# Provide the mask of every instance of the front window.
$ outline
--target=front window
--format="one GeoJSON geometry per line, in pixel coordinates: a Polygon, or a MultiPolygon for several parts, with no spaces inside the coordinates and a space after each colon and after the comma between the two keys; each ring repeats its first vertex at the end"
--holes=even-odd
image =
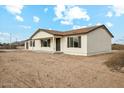
{"type": "Polygon", "coordinates": [[[76,36],[72,37],[68,37],[67,41],[68,45],[68,47],[70,47],[81,48],[81,36],[76,36]]]}
{"type": "Polygon", "coordinates": [[[35,47],[35,40],[33,40],[33,47],[35,47]]]}
{"type": "Polygon", "coordinates": [[[30,47],[32,47],[32,39],[30,42],[30,47]]]}
{"type": "Polygon", "coordinates": [[[41,42],[41,47],[50,47],[50,39],[42,39],[41,42]]]}

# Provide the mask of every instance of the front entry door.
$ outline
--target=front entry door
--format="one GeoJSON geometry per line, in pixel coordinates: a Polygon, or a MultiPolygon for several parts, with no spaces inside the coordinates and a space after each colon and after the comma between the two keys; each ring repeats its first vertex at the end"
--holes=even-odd
{"type": "Polygon", "coordinates": [[[60,51],[61,50],[60,43],[60,38],[56,38],[56,51],[60,51]]]}

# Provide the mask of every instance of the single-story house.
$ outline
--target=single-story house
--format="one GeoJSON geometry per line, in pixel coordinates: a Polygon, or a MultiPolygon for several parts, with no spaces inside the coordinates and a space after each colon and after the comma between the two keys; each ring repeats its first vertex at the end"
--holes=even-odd
{"type": "Polygon", "coordinates": [[[109,31],[105,25],[101,25],[99,26],[95,26],[83,28],[69,31],[62,32],[60,31],[50,30],[42,29],[38,29],[25,43],[25,49],[30,50],[44,51],[46,52],[59,53],[59,52],[67,54],[78,55],[88,56],[91,55],[99,54],[103,53],[107,53],[111,52],[111,41],[113,36],[111,32],[109,31]]]}

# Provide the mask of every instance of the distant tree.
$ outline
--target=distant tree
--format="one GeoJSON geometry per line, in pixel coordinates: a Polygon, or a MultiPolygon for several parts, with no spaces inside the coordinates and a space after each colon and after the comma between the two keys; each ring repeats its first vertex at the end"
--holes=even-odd
{"type": "Polygon", "coordinates": [[[0,46],[2,46],[2,43],[0,41],[0,46]]]}

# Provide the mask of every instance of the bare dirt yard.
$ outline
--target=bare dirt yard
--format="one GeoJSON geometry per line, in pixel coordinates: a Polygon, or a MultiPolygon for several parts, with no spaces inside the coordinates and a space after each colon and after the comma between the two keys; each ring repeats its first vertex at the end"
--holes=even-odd
{"type": "Polygon", "coordinates": [[[17,87],[21,87],[26,88],[26,87],[30,88],[34,87],[38,88],[40,87],[44,88],[45,87],[49,88],[56,87],[124,87],[124,73],[113,72],[109,70],[109,69],[104,63],[108,58],[112,56],[115,52],[108,54],[87,57],[79,56],[75,56],[63,54],[55,54],[45,53],[39,52],[41,53],[36,52],[17,50],[13,51],[0,51],[0,87],[17,87]]]}

